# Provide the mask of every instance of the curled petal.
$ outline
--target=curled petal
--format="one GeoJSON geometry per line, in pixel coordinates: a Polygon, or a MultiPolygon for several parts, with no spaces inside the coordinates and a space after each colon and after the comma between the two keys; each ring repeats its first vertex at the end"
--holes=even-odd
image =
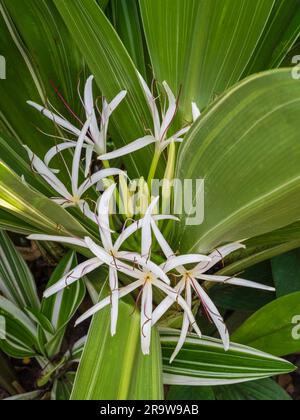
{"type": "Polygon", "coordinates": [[[44,292],[44,297],[47,298],[55,294],[65,288],[68,287],[75,282],[87,274],[93,271],[102,265],[102,263],[97,257],[92,259],[88,260],[78,266],[72,270],[67,274],[60,280],[44,292]]]}
{"type": "Polygon", "coordinates": [[[155,99],[142,76],[138,73],[138,78],[139,76],[140,83],[144,91],[145,96],[147,100],[150,111],[151,112],[154,126],[155,139],[159,140],[160,132],[160,118],[158,109],[156,105],[155,99]]]}
{"type": "Polygon", "coordinates": [[[43,177],[46,182],[60,195],[67,199],[67,200],[72,201],[72,196],[68,191],[64,185],[53,173],[38,156],[33,153],[27,146],[23,146],[27,152],[32,165],[39,174],[39,175],[43,177]]]}
{"type": "Polygon", "coordinates": [[[196,280],[192,279],[191,282],[192,286],[196,292],[204,307],[208,315],[212,320],[216,326],[222,339],[225,351],[228,351],[230,346],[229,333],[223,319],[215,305],[207,294],[204,290],[199,284],[196,280]]]}
{"type": "Polygon", "coordinates": [[[241,278],[231,277],[212,275],[199,274],[199,275],[195,274],[195,277],[201,280],[217,283],[229,284],[233,285],[238,286],[262,290],[273,292],[275,292],[275,288],[266,285],[251,281],[242,279],[241,278]]]}
{"type": "Polygon", "coordinates": [[[196,272],[206,272],[216,265],[217,263],[221,262],[224,258],[237,250],[241,249],[245,249],[245,245],[244,245],[240,243],[232,243],[221,247],[220,247],[213,251],[209,256],[211,260],[208,264],[204,263],[200,263],[195,269],[196,272]]]}
{"type": "Polygon", "coordinates": [[[176,268],[182,268],[183,265],[190,264],[199,263],[199,261],[210,261],[210,257],[205,256],[200,254],[190,254],[186,255],[183,255],[176,257],[171,258],[165,263],[160,266],[163,268],[164,272],[168,273],[169,272],[176,268]]]}
{"type": "Polygon", "coordinates": [[[129,154],[139,150],[148,146],[151,144],[156,142],[156,139],[152,136],[146,136],[144,137],[134,141],[131,143],[121,148],[109,153],[101,155],[98,159],[103,161],[104,160],[109,160],[118,158],[129,154]]]}
{"type": "Polygon", "coordinates": [[[142,351],[144,355],[149,355],[150,353],[151,335],[152,319],[152,311],[153,307],[152,298],[152,284],[147,282],[144,286],[142,294],[141,311],[141,345],[142,351]]]}
{"type": "MultiPolygon", "coordinates": [[[[109,296],[91,308],[80,317],[77,320],[75,325],[77,325],[81,323],[98,312],[99,311],[110,304],[111,302],[111,297],[109,296]]],[[[119,290],[119,299],[129,294],[141,286],[142,286],[143,282],[140,280],[137,281],[119,290]]]]}
{"type": "Polygon", "coordinates": [[[75,246],[87,248],[85,241],[81,239],[77,238],[58,236],[51,235],[37,234],[33,234],[27,237],[28,240],[37,241],[46,241],[57,242],[65,244],[73,245],[75,246]]]}

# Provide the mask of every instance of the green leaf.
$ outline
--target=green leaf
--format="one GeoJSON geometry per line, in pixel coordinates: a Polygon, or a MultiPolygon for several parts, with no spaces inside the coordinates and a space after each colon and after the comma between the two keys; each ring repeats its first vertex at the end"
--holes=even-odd
{"type": "Polygon", "coordinates": [[[233,385],[229,386],[217,387],[214,390],[217,400],[227,400],[225,401],[234,400],[236,401],[241,400],[249,400],[247,401],[255,400],[272,401],[276,401],[293,400],[274,380],[270,379],[264,379],[252,383],[240,384],[233,385]]]}
{"type": "Polygon", "coordinates": [[[40,308],[40,302],[37,293],[35,282],[31,273],[26,263],[15,248],[12,242],[6,233],[0,230],[0,290],[3,296],[17,305],[21,309],[28,307],[38,309],[40,308]]]}
{"type": "Polygon", "coordinates": [[[57,235],[75,236],[82,237],[86,235],[85,229],[65,210],[38,192],[30,188],[7,167],[4,163],[0,161],[0,207],[10,212],[25,222],[25,226],[29,224],[35,227],[35,232],[42,232],[57,235]]]}
{"type": "Polygon", "coordinates": [[[191,102],[196,101],[199,107],[204,108],[217,96],[241,79],[263,33],[274,3],[274,0],[209,0],[191,0],[187,2],[180,0],[140,0],[142,16],[149,49],[155,76],[160,82],[166,80],[176,93],[182,85],[181,102],[184,120],[191,117],[191,102]]]}
{"type": "Polygon", "coordinates": [[[14,371],[8,359],[0,352],[0,388],[1,388],[5,390],[11,395],[13,395],[17,393],[18,389],[20,386],[17,381],[17,379],[14,371]]]}
{"type": "Polygon", "coordinates": [[[22,394],[15,395],[11,397],[6,398],[5,400],[8,401],[16,401],[21,400],[19,401],[33,400],[37,400],[38,398],[42,393],[41,389],[36,391],[34,391],[22,394]]]}
{"type": "Polygon", "coordinates": [[[52,1],[40,0],[29,0],[25,2],[1,0],[0,7],[0,29],[1,53],[5,56],[7,64],[7,79],[1,82],[1,95],[0,99],[1,109],[0,120],[8,133],[12,135],[22,144],[27,144],[37,153],[41,155],[53,144],[53,140],[38,132],[37,126],[47,133],[58,135],[54,125],[26,104],[27,99],[46,104],[46,98],[61,112],[66,112],[62,101],[58,99],[52,83],[57,87],[75,113],[81,106],[76,91],[79,74],[83,68],[82,59],[76,47],[52,1]]]}
{"type": "Polygon", "coordinates": [[[204,206],[204,221],[200,226],[201,216],[195,221],[186,220],[193,215],[192,208],[198,200],[198,209],[203,199],[196,191],[194,202],[187,205],[186,212],[188,216],[183,217],[181,227],[176,235],[181,241],[181,251],[207,251],[224,242],[229,242],[259,235],[290,224],[299,218],[300,210],[300,176],[299,163],[300,159],[299,130],[300,95],[297,83],[292,77],[289,68],[265,73],[251,77],[239,84],[229,91],[208,110],[187,136],[180,151],[177,177],[182,180],[189,179],[203,179],[205,183],[204,206]]]}
{"type": "MultiPolygon", "coordinates": [[[[150,114],[137,76],[136,69],[128,53],[111,24],[95,1],[86,0],[69,2],[65,0],[55,0],[56,5],[85,59],[91,71],[94,75],[98,86],[109,101],[122,90],[127,90],[127,97],[114,113],[112,120],[114,124],[113,137],[115,144],[119,147],[145,135],[145,128],[151,128],[150,114]]],[[[132,176],[147,175],[147,170],[151,161],[153,149],[149,148],[135,154],[134,158],[128,157],[126,167],[132,176]]]]}
{"type": "MultiPolygon", "coordinates": [[[[85,286],[83,281],[79,280],[62,291],[47,299],[43,299],[41,312],[48,319],[52,326],[52,331],[43,328],[48,335],[48,341],[46,345],[47,352],[49,357],[53,356],[59,351],[66,327],[75,314],[83,300],[85,295],[85,286]]],[[[76,255],[74,252],[70,251],[60,262],[53,273],[49,282],[47,288],[51,286],[61,279],[66,274],[78,265],[76,255]]]]}
{"type": "Polygon", "coordinates": [[[63,376],[55,380],[53,386],[51,393],[51,400],[60,401],[65,401],[70,399],[70,397],[75,378],[75,372],[68,372],[63,376]]]}
{"type": "Polygon", "coordinates": [[[153,328],[151,351],[151,356],[142,356],[140,346],[140,317],[132,305],[122,301],[119,305],[119,317],[117,333],[113,338],[110,334],[110,309],[106,309],[94,316],[82,358],[78,369],[74,387],[71,398],[73,400],[118,400],[133,399],[158,400],[163,399],[161,364],[161,353],[158,334],[153,328]]]}
{"type": "Polygon", "coordinates": [[[263,34],[260,39],[254,54],[251,58],[249,65],[245,74],[249,74],[265,70],[266,69],[277,67],[281,64],[287,54],[299,37],[300,27],[300,5],[298,1],[282,0],[275,0],[272,12],[267,23],[263,34]]]}
{"type": "Polygon", "coordinates": [[[277,257],[272,260],[272,267],[273,275],[276,286],[277,297],[285,296],[294,292],[300,291],[300,250],[298,249],[282,255],[277,257]]]}
{"type": "Polygon", "coordinates": [[[146,78],[146,54],[143,36],[143,32],[142,23],[140,17],[139,6],[137,0],[122,0],[121,2],[118,0],[112,0],[110,3],[111,12],[109,14],[116,30],[134,63],[139,72],[146,78]]]}
{"type": "Polygon", "coordinates": [[[276,300],[261,309],[252,316],[236,331],[232,337],[233,341],[248,345],[277,356],[282,356],[298,352],[300,349],[300,341],[293,333],[293,329],[297,333],[298,331],[297,326],[298,318],[295,324],[295,317],[300,315],[300,291],[283,297],[276,300]]]}
{"type": "Polygon", "coordinates": [[[32,357],[36,356],[39,347],[36,327],[32,321],[13,303],[1,296],[0,297],[0,317],[5,318],[5,335],[4,339],[0,338],[0,349],[10,356],[16,358],[32,357]]]}
{"type": "Polygon", "coordinates": [[[160,332],[162,345],[163,359],[164,383],[172,385],[207,386],[212,386],[239,383],[260,379],[294,371],[294,366],[284,360],[276,358],[268,354],[259,351],[253,348],[247,347],[232,343],[229,351],[225,353],[222,341],[204,336],[202,340],[194,334],[189,335],[180,353],[172,364],[168,363],[176,345],[181,332],[174,330],[164,330],[160,332]]]}
{"type": "Polygon", "coordinates": [[[211,400],[215,400],[215,397],[213,389],[209,387],[201,387],[193,386],[195,387],[185,386],[175,386],[175,385],[170,387],[168,394],[166,399],[172,401],[172,400],[177,401],[189,401],[187,400],[196,401],[211,400]]]}

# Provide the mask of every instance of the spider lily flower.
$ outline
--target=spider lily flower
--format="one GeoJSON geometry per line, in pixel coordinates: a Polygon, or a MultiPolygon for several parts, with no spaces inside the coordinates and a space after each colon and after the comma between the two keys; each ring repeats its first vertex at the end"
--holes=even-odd
{"type": "MultiPolygon", "coordinates": [[[[94,104],[92,84],[95,77],[91,75],[86,82],[84,92],[84,101],[82,101],[85,109],[86,117],[90,120],[89,129],[84,138],[85,143],[84,147],[86,150],[86,175],[87,175],[91,162],[93,152],[95,152],[99,155],[106,153],[107,131],[108,133],[109,120],[112,114],[124,99],[127,93],[126,91],[122,91],[109,103],[104,97],[103,99],[101,117],[99,127],[94,104]]],[[[78,139],[82,130],[79,129],[62,116],[57,114],[34,102],[28,100],[27,104],[28,104],[40,112],[46,117],[52,121],[69,134],[75,135],[78,139]]],[[[61,151],[76,147],[76,141],[68,140],[50,149],[45,158],[45,162],[48,167],[53,158],[61,151]]]]}
{"type": "Polygon", "coordinates": [[[118,169],[113,168],[100,170],[88,178],[81,184],[79,186],[79,179],[81,155],[84,139],[90,123],[88,119],[81,132],[78,140],[76,144],[72,165],[71,180],[72,190],[71,194],[66,187],[47,165],[26,146],[24,146],[27,151],[32,166],[35,170],[59,195],[59,197],[51,199],[64,207],[75,206],[79,207],[82,212],[88,217],[95,221],[95,216],[88,206],[88,203],[81,198],[89,189],[100,181],[111,176],[124,174],[124,172],[118,169]]]}
{"type": "MultiPolygon", "coordinates": [[[[170,300],[179,304],[185,312],[196,333],[201,337],[201,333],[197,325],[194,317],[189,307],[183,298],[173,289],[169,285],[169,280],[167,276],[162,274],[160,268],[148,260],[144,265],[143,270],[139,269],[129,270],[126,274],[136,280],[127,286],[122,288],[118,291],[118,298],[120,299],[137,289],[142,288],[141,293],[141,347],[144,355],[148,355],[150,352],[153,306],[153,287],[155,287],[167,295],[170,300]]],[[[76,321],[76,325],[77,325],[112,303],[110,295],[94,306],[83,315],[76,321]]],[[[139,262],[143,262],[144,260],[141,256],[139,262]]]]}
{"type": "MultiPolygon", "coordinates": [[[[168,100],[168,107],[161,120],[159,111],[155,99],[145,81],[140,74],[138,74],[153,120],[153,134],[141,138],[131,143],[124,147],[110,153],[105,154],[99,157],[100,160],[110,160],[124,156],[148,146],[151,144],[155,143],[156,147],[157,153],[162,153],[169,144],[173,142],[182,142],[185,135],[190,129],[191,125],[186,126],[174,134],[170,137],[168,137],[168,132],[178,110],[178,102],[175,96],[171,90],[167,82],[163,82],[163,87],[166,93],[168,100]]],[[[192,105],[193,123],[199,118],[201,114],[195,102],[192,105]]]]}
{"type": "MultiPolygon", "coordinates": [[[[175,287],[176,292],[181,295],[185,290],[185,298],[188,305],[192,310],[192,292],[194,291],[201,302],[206,313],[211,321],[216,325],[224,345],[226,352],[230,346],[230,341],[229,334],[223,319],[215,305],[199,282],[199,280],[241,286],[270,291],[274,291],[274,288],[250,281],[238,278],[212,275],[205,273],[221,261],[228,255],[237,250],[246,247],[239,243],[233,243],[217,249],[209,255],[210,262],[201,262],[193,269],[188,269],[183,266],[186,264],[179,265],[171,248],[156,225],[152,224],[155,235],[169,262],[161,266],[167,274],[175,268],[181,277],[181,279],[175,287]]],[[[181,334],[175,350],[170,360],[170,364],[174,360],[184,344],[191,323],[184,312],[181,334]]],[[[171,299],[166,298],[156,309],[153,314],[152,323],[154,326],[164,313],[171,307],[172,303],[171,299]]]]}

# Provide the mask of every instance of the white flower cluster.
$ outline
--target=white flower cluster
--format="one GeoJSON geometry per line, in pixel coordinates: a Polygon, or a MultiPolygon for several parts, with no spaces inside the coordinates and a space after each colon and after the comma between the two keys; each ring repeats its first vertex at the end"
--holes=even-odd
{"type": "MultiPolygon", "coordinates": [[[[274,289],[260,284],[241,279],[208,274],[211,269],[228,255],[244,246],[238,243],[229,244],[216,250],[208,256],[199,254],[175,255],[159,227],[159,222],[166,220],[179,220],[174,216],[157,214],[159,197],[153,198],[145,214],[138,221],[133,221],[131,225],[123,228],[119,234],[113,231],[110,224],[110,206],[117,187],[114,182],[100,197],[94,212],[82,196],[92,187],[105,178],[123,174],[120,169],[113,168],[103,169],[88,176],[93,154],[97,153],[99,160],[108,160],[120,157],[154,143],[161,153],[173,141],[182,141],[182,137],[189,131],[190,125],[184,128],[170,138],[167,134],[177,111],[177,102],[167,83],[163,84],[168,98],[169,106],[161,119],[155,100],[144,80],[140,78],[153,118],[154,134],[140,139],[117,151],[108,153],[106,149],[108,125],[111,114],[125,97],[127,92],[121,92],[110,104],[104,99],[99,128],[93,98],[91,76],[86,82],[84,100],[87,120],[82,129],[78,129],[61,116],[30,102],[36,108],[66,131],[76,136],[76,140],[69,140],[50,149],[43,162],[27,148],[32,166],[57,193],[58,197],[52,198],[56,203],[65,207],[74,205],[98,225],[100,239],[97,244],[91,237],[80,238],[44,235],[30,235],[29,240],[49,240],[89,249],[93,257],[77,266],[45,292],[45,297],[49,297],[67,287],[89,273],[104,265],[108,267],[109,275],[110,296],[99,302],[77,320],[77,324],[83,321],[105,307],[111,304],[111,334],[115,335],[117,328],[119,299],[138,289],[141,302],[141,347],[145,355],[150,353],[151,329],[176,302],[183,310],[182,333],[171,360],[175,358],[184,343],[190,327],[201,337],[201,333],[192,311],[193,293],[198,297],[205,312],[218,330],[226,350],[230,345],[228,332],[221,315],[201,284],[202,281],[229,284],[273,291],[274,289]],[[71,193],[58,177],[58,171],[49,167],[51,161],[58,153],[71,148],[75,149],[73,157],[71,176],[71,193]],[[127,240],[134,235],[141,237],[141,245],[136,252],[126,250],[127,240]],[[164,262],[159,265],[153,262],[153,239],[164,254],[164,262]],[[166,296],[156,308],[153,303],[153,287],[159,290],[166,296]],[[85,182],[79,184],[81,162],[83,150],[85,150],[85,182]],[[120,272],[127,277],[127,286],[120,287],[119,280],[120,272]],[[172,280],[177,279],[177,284],[171,286],[172,280]]],[[[200,117],[200,113],[194,103],[192,107],[194,120],[200,117]]]]}

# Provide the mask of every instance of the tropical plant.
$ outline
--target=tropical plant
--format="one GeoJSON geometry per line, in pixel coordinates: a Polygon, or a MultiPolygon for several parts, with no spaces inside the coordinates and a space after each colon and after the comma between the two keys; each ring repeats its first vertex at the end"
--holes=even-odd
{"type": "Polygon", "coordinates": [[[40,365],[41,373],[38,385],[28,397],[38,398],[51,386],[53,399],[185,399],[187,386],[192,387],[197,399],[289,398],[270,377],[294,371],[294,366],[281,357],[300,351],[300,342],[292,333],[293,321],[300,312],[297,258],[290,263],[300,245],[299,227],[300,201],[300,151],[298,134],[300,103],[298,67],[284,66],[296,53],[300,27],[300,3],[294,0],[87,0],[1,0],[0,54],[6,59],[7,78],[0,81],[0,144],[0,228],[26,236],[31,242],[54,243],[69,249],[49,280],[42,301],[38,297],[34,279],[5,233],[1,234],[0,313],[6,322],[6,336],[0,342],[1,351],[14,358],[34,358],[40,365]],[[78,311],[76,326],[93,316],[89,332],[72,349],[64,350],[63,343],[67,326],[78,311]],[[88,308],[81,304],[86,292],[85,283],[92,302],[88,308]],[[74,363],[80,356],[81,360],[75,376],[74,363]],[[167,396],[163,385],[172,385],[167,396]]]}

